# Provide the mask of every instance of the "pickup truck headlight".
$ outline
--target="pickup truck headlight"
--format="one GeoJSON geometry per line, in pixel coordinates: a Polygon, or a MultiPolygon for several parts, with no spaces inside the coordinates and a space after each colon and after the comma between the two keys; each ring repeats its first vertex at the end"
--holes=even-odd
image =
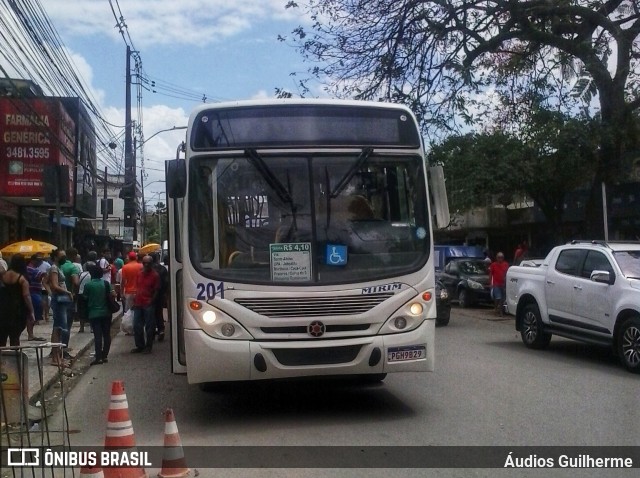
{"type": "Polygon", "coordinates": [[[467,282],[469,287],[473,289],[483,289],[484,287],[482,284],[476,281],[472,280],[468,280],[467,282]]]}

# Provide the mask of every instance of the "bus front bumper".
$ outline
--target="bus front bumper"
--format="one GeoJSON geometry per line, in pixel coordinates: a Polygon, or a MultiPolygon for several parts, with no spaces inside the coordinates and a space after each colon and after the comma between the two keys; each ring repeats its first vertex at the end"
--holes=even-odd
{"type": "Polygon", "coordinates": [[[342,339],[325,339],[271,342],[267,341],[244,341],[216,339],[199,330],[184,329],[188,383],[276,379],[315,376],[375,374],[401,372],[425,372],[434,370],[434,349],[435,319],[425,320],[417,329],[403,333],[342,339]]]}

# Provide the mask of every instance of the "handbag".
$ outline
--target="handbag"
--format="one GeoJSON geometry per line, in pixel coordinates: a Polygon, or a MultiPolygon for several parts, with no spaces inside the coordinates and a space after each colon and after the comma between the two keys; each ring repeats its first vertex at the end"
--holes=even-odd
{"type": "Polygon", "coordinates": [[[116,300],[111,294],[110,286],[109,286],[107,281],[103,281],[105,286],[105,291],[107,303],[107,307],[111,314],[118,312],[120,309],[120,305],[116,300]]]}

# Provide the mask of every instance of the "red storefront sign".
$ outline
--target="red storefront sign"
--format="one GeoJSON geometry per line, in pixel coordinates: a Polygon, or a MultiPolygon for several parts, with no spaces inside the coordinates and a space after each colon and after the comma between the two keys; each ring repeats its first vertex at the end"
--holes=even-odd
{"type": "MultiPolygon", "coordinates": [[[[62,165],[69,165],[69,191],[74,191],[73,182],[73,170],[75,154],[75,124],[60,102],[54,99],[40,99],[0,98],[0,197],[11,198],[44,198],[44,183],[55,179],[44,177],[45,166],[62,165]]],[[[72,205],[72,195],[62,200],[63,205],[72,205]]]]}

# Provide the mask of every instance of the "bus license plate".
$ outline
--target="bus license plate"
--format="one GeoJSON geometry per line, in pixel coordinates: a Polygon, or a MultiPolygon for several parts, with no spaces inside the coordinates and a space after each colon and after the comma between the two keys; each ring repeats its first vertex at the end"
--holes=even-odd
{"type": "Polygon", "coordinates": [[[387,351],[387,358],[388,362],[396,362],[413,360],[424,359],[426,356],[426,346],[412,346],[410,347],[399,347],[389,348],[387,351]]]}

